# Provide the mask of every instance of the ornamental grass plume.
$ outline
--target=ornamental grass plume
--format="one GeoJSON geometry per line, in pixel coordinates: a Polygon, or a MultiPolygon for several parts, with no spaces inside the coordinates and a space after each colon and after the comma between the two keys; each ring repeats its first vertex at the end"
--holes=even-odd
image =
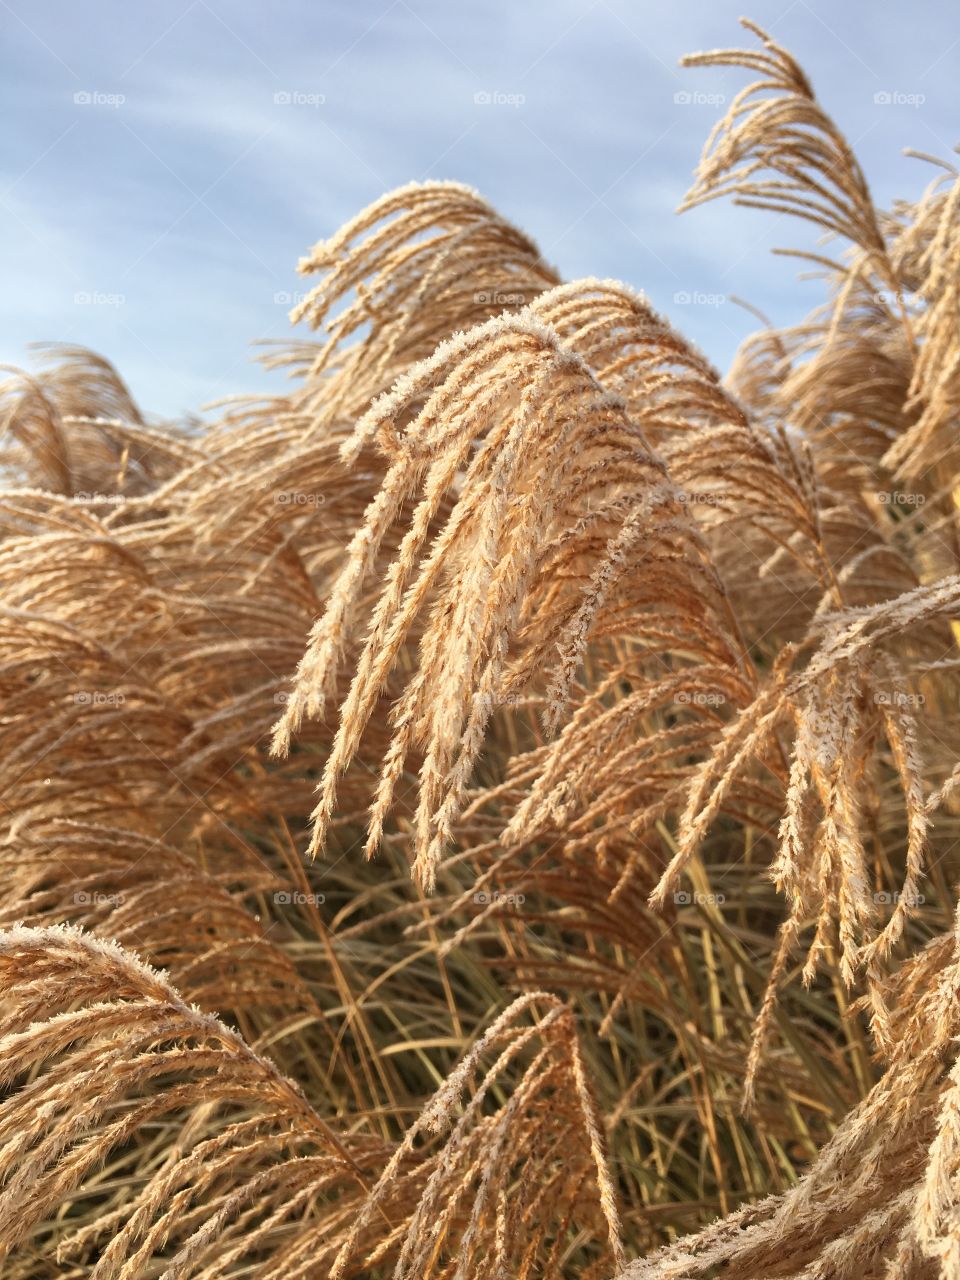
{"type": "Polygon", "coordinates": [[[10,1280],[350,1276],[410,1280],[960,1277],[960,922],[955,885],[960,818],[958,461],[960,230],[958,170],[944,161],[919,199],[878,210],[855,157],[791,55],[748,22],[756,47],[696,54],[689,64],[754,72],[710,137],[685,206],[724,196],[813,222],[827,242],[808,254],[825,290],[813,315],[747,339],[725,380],[643,296],[615,280],[561,281],[530,239],[459,183],[415,183],[383,196],[301,261],[314,286],[292,315],[307,333],[264,359],[292,379],[284,394],[223,402],[216,422],[159,423],[143,413],[108,362],[80,348],[47,348],[34,374],[12,372],[0,390],[0,694],[4,728],[0,778],[0,1257],[10,1280]]]}

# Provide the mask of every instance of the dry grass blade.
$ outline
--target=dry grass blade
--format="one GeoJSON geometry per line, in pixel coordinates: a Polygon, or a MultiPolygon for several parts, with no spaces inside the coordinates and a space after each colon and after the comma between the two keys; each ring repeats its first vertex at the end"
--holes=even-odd
{"type": "Polygon", "coordinates": [[[627,418],[622,399],[602,390],[584,360],[565,349],[553,332],[524,316],[496,318],[441,347],[375,403],[356,427],[354,449],[374,438],[394,460],[348,551],[345,564],[299,669],[293,693],[275,732],[274,750],[284,752],[304,715],[320,716],[337,675],[339,657],[357,627],[357,606],[378,550],[407,503],[413,507],[369,627],[326,768],[315,818],[314,851],[322,847],[332,813],[338,776],[348,767],[395,662],[421,616],[430,610],[419,636],[419,667],[393,714],[395,731],[372,812],[368,852],[375,850],[406,758],[414,747],[422,752],[415,867],[422,882],[429,888],[459,812],[488,721],[499,699],[544,673],[551,678],[546,723],[556,726],[590,632],[628,600],[636,606],[645,583],[631,564],[639,561],[662,594],[666,575],[720,597],[699,549],[695,530],[640,429],[627,418]],[[401,433],[396,426],[411,406],[423,405],[401,433]],[[443,502],[451,492],[456,497],[438,528],[443,502]]]}

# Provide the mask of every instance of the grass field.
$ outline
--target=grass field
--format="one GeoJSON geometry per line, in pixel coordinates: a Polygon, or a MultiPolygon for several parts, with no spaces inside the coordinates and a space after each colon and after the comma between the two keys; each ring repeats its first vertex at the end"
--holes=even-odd
{"type": "Polygon", "coordinates": [[[960,952],[955,920],[960,818],[960,526],[960,181],[950,163],[925,156],[930,186],[887,211],[876,208],[856,159],[789,54],[748,23],[747,47],[687,58],[752,73],[709,139],[686,206],[724,197],[813,222],[825,238],[800,264],[821,278],[823,305],[795,328],[760,327],[723,379],[643,297],[615,280],[560,281],[529,238],[466,186],[434,181],[392,191],[306,254],[298,336],[272,354],[277,394],[223,404],[212,427],[144,416],[112,365],[82,348],[49,348],[2,387],[4,489],[0,495],[0,861],[0,1249],[8,1278],[402,1277],[411,1280],[960,1277],[960,952]]]}

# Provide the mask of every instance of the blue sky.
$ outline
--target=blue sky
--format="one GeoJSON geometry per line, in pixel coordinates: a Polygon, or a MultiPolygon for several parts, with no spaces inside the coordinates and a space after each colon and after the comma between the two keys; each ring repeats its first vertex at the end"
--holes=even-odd
{"type": "MultiPolygon", "coordinates": [[[[31,340],[82,342],[114,360],[146,412],[176,416],[223,395],[283,387],[282,376],[252,364],[254,338],[283,339],[291,298],[305,287],[295,264],[308,248],[385,190],[413,179],[452,178],[472,184],[535,239],[564,276],[615,276],[642,290],[723,368],[755,322],[728,297],[744,297],[782,323],[798,319],[820,298],[817,282],[796,283],[797,263],[771,256],[770,247],[811,245],[812,233],[783,218],[719,203],[675,216],[710,126],[746,74],[735,70],[680,70],[676,61],[686,51],[750,42],[736,22],[748,0],[680,0],[670,5],[639,0],[486,0],[476,3],[424,0],[168,0],[150,5],[122,0],[0,0],[6,128],[0,179],[0,233],[4,286],[0,320],[0,361],[23,365],[31,340]],[[728,300],[710,305],[677,302],[685,292],[728,300]]],[[[901,155],[906,145],[947,157],[958,140],[956,87],[960,68],[960,15],[954,2],[872,3],[814,0],[753,0],[746,10],[804,63],[822,101],[853,143],[878,201],[917,195],[933,175],[927,165],[901,155]]]]}

